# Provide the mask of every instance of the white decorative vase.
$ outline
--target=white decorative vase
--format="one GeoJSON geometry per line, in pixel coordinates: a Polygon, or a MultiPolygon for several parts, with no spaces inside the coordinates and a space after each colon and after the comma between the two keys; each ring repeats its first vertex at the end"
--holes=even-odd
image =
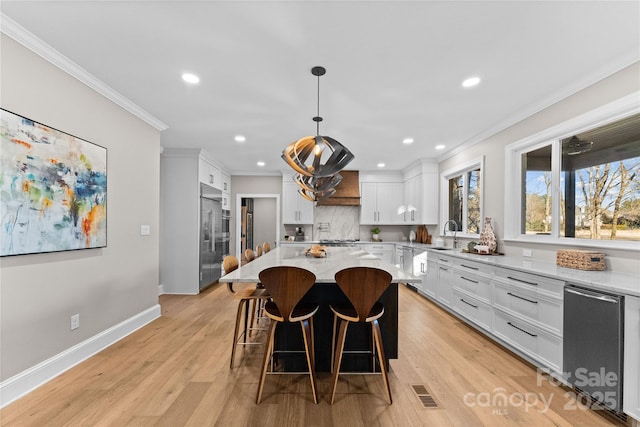
{"type": "Polygon", "coordinates": [[[380,235],[378,234],[372,234],[372,240],[375,241],[379,241],[380,239],[380,235]]]}
{"type": "Polygon", "coordinates": [[[497,249],[497,240],[493,229],[491,223],[491,217],[486,217],[484,221],[484,225],[480,237],[479,245],[483,246],[487,246],[489,249],[489,253],[494,253],[497,249]]]}

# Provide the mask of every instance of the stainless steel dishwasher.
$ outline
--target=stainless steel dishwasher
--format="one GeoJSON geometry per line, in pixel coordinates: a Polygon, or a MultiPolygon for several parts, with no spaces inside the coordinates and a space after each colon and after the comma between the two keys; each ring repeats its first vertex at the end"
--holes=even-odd
{"type": "Polygon", "coordinates": [[[564,291],[563,370],[566,379],[577,391],[583,393],[618,415],[622,415],[623,343],[624,296],[587,289],[573,285],[566,285],[564,291]]]}

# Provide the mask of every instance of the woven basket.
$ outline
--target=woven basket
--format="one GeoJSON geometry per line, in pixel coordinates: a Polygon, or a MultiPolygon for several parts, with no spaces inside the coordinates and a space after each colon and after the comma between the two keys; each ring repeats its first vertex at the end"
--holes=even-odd
{"type": "Polygon", "coordinates": [[[605,270],[605,254],[600,252],[580,250],[557,250],[556,261],[557,265],[562,267],[592,271],[600,271],[605,270]]]}

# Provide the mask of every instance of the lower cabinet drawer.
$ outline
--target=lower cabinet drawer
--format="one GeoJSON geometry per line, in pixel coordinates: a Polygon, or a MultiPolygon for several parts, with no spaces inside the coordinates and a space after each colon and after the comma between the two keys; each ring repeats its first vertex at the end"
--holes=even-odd
{"type": "Polygon", "coordinates": [[[563,307],[562,300],[551,298],[547,296],[539,295],[535,292],[531,292],[496,281],[494,284],[494,303],[495,305],[508,311],[512,311],[542,325],[556,333],[561,335],[563,331],[563,307]]]}
{"type": "Polygon", "coordinates": [[[488,330],[491,330],[492,310],[491,306],[468,295],[459,291],[458,289],[454,288],[453,291],[453,298],[452,305],[455,310],[476,324],[488,330]]]}
{"type": "Polygon", "coordinates": [[[557,372],[561,372],[562,366],[562,339],[531,324],[521,319],[516,318],[498,309],[494,309],[493,314],[493,330],[495,335],[517,348],[532,358],[553,369],[557,372]]]}
{"type": "Polygon", "coordinates": [[[491,295],[492,291],[491,286],[490,279],[485,277],[468,273],[464,271],[458,271],[457,268],[454,272],[454,286],[464,290],[472,294],[478,298],[488,303],[491,303],[491,295]]]}

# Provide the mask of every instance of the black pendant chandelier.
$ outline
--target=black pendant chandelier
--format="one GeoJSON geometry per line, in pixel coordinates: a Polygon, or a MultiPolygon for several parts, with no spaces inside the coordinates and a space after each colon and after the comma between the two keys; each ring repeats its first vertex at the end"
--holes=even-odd
{"type": "Polygon", "coordinates": [[[299,193],[306,199],[310,201],[320,201],[328,198],[335,194],[335,188],[343,178],[338,172],[353,160],[354,156],[347,148],[333,138],[319,135],[319,123],[323,120],[319,113],[319,78],[327,72],[324,67],[317,66],[312,68],[311,73],[318,77],[318,87],[317,116],[312,119],[316,122],[316,136],[306,136],[292,143],[283,150],[282,157],[289,166],[297,172],[293,180],[301,187],[299,193]],[[323,157],[327,158],[323,164],[323,157]]]}

